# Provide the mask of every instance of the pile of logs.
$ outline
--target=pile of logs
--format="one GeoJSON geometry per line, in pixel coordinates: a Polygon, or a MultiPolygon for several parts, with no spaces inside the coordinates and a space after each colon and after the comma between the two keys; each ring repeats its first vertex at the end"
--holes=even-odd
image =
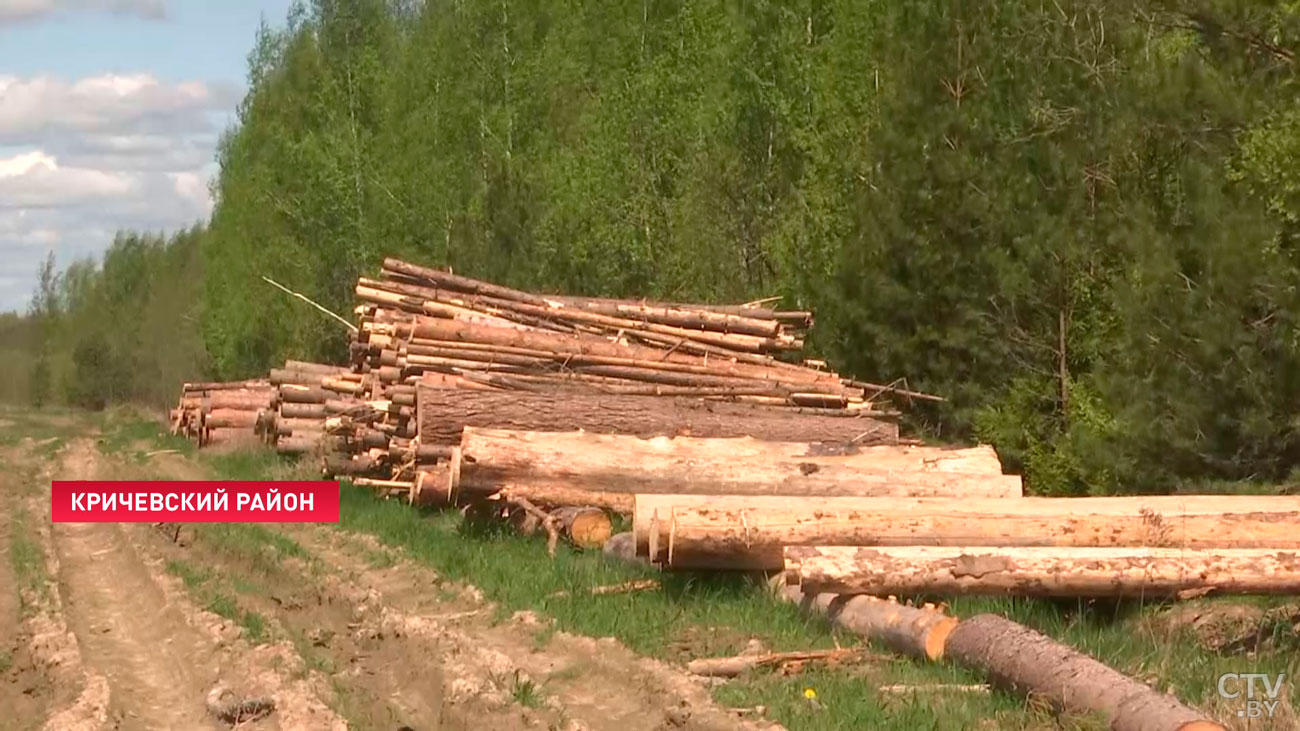
{"type": "Polygon", "coordinates": [[[874,398],[885,391],[915,398],[926,395],[853,381],[828,370],[818,360],[795,364],[778,358],[797,354],[812,323],[812,313],[773,310],[754,305],[717,306],[537,295],[388,258],[379,279],[361,278],[356,288],[360,324],[351,353],[360,370],[376,373],[383,385],[406,383],[410,377],[430,373],[447,375],[435,381],[449,387],[540,393],[580,393],[613,396],[678,396],[780,407],[855,411],[864,416],[893,416],[874,398]]]}
{"type": "Polygon", "coordinates": [[[170,412],[171,432],[194,440],[201,446],[240,442],[251,438],[258,420],[275,406],[276,394],[272,384],[264,379],[232,382],[184,383],[178,407],[170,412]]]}

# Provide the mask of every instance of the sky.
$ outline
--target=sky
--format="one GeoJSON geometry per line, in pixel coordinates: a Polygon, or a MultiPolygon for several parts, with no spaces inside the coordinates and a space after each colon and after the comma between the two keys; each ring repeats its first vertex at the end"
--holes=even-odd
{"type": "Polygon", "coordinates": [[[216,173],[215,149],[219,133],[232,123],[246,84],[247,60],[260,22],[283,26],[290,0],[0,0],[0,312],[26,309],[40,264],[52,250],[61,269],[74,260],[103,253],[118,230],[169,232],[208,218],[212,206],[208,183],[216,173]]]}

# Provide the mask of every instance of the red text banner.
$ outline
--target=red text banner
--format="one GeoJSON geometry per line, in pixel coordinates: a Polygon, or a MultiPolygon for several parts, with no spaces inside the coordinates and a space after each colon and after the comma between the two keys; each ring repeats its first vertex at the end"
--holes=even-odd
{"type": "Polygon", "coordinates": [[[216,523],[233,522],[310,523],[337,523],[339,519],[339,486],[337,481],[53,481],[51,511],[53,522],[142,522],[216,523]]]}

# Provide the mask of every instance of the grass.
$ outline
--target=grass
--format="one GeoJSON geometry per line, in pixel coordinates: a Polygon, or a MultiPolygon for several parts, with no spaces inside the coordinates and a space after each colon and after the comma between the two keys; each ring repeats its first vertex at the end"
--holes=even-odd
{"type": "Polygon", "coordinates": [[[29,531],[26,510],[19,506],[14,509],[12,516],[9,554],[11,565],[20,599],[21,610],[25,613],[29,610],[30,595],[44,596],[48,578],[42,550],[38,543],[29,531]]]}
{"type": "Polygon", "coordinates": [[[0,652],[0,673],[6,672],[12,667],[13,661],[12,655],[9,651],[5,650],[0,652]]]}
{"type": "Polygon", "coordinates": [[[184,437],[173,435],[161,428],[160,424],[139,410],[131,407],[115,407],[100,414],[98,420],[101,435],[98,444],[100,451],[107,454],[127,455],[138,464],[145,462],[150,451],[171,450],[188,455],[195,453],[195,445],[184,437]],[[149,449],[139,449],[142,444],[149,449]]]}
{"type": "MultiPolygon", "coordinates": [[[[768,597],[762,579],[726,574],[659,573],[647,567],[606,561],[602,556],[560,547],[552,561],[535,538],[523,538],[501,527],[467,524],[458,513],[419,512],[397,501],[386,501],[345,483],[341,490],[341,529],[371,534],[454,581],[472,583],[498,605],[500,618],[522,609],[540,610],[553,618],[557,629],[596,637],[613,636],[638,653],[673,662],[738,653],[752,637],[773,651],[853,645],[859,641],[768,597]],[[661,578],[662,589],[590,598],[583,590],[648,577],[661,578]]],[[[951,664],[925,664],[882,653],[866,664],[852,667],[811,669],[789,676],[761,672],[726,683],[715,691],[719,702],[736,707],[767,706],[769,716],[791,729],[852,729],[868,727],[935,729],[1102,729],[1105,725],[1094,718],[1060,717],[1016,697],[1000,693],[947,692],[900,694],[877,692],[877,685],[970,685],[985,679],[951,664]],[[803,696],[808,687],[816,692],[815,704],[803,696]]],[[[1165,604],[1150,602],[1056,602],[1020,599],[965,599],[953,600],[949,611],[960,618],[991,611],[1025,624],[1195,705],[1218,706],[1221,715],[1233,716],[1238,708],[1217,701],[1216,681],[1223,672],[1287,673],[1288,679],[1300,677],[1300,648],[1291,613],[1281,612],[1261,631],[1265,642],[1258,651],[1213,652],[1187,629],[1168,626],[1165,604]]],[[[303,550],[288,539],[259,525],[213,528],[228,546],[266,569],[303,550]]],[[[267,451],[200,456],[221,476],[230,479],[270,479],[298,476],[302,469],[267,451]]],[[[1276,599],[1200,600],[1180,603],[1182,610],[1220,610],[1233,603],[1278,610],[1287,605],[1276,599]]],[[[1299,686],[1290,685],[1292,705],[1300,705],[1299,686]]],[[[532,639],[542,649],[550,639],[544,631],[532,639]]],[[[442,595],[454,595],[446,586],[429,589],[442,595]]],[[[384,566],[388,561],[376,556],[373,565],[384,566]]]]}
{"type": "Polygon", "coordinates": [[[261,644],[270,637],[266,620],[260,613],[244,608],[235,597],[230,594],[220,578],[207,569],[196,566],[186,561],[174,559],[168,561],[165,566],[167,572],[181,579],[187,590],[200,602],[204,609],[235,623],[240,626],[246,639],[254,644],[261,644]]]}

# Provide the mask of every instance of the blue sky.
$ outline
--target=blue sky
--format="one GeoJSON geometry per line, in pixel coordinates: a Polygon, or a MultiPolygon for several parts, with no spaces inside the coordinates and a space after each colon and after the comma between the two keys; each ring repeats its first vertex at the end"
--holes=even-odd
{"type": "Polygon", "coordinates": [[[24,309],[40,262],[52,250],[60,264],[101,253],[119,228],[166,232],[206,218],[211,209],[206,183],[216,171],[212,160],[218,133],[230,122],[245,84],[247,56],[260,21],[282,26],[290,0],[0,0],[0,311],[24,309]]]}

